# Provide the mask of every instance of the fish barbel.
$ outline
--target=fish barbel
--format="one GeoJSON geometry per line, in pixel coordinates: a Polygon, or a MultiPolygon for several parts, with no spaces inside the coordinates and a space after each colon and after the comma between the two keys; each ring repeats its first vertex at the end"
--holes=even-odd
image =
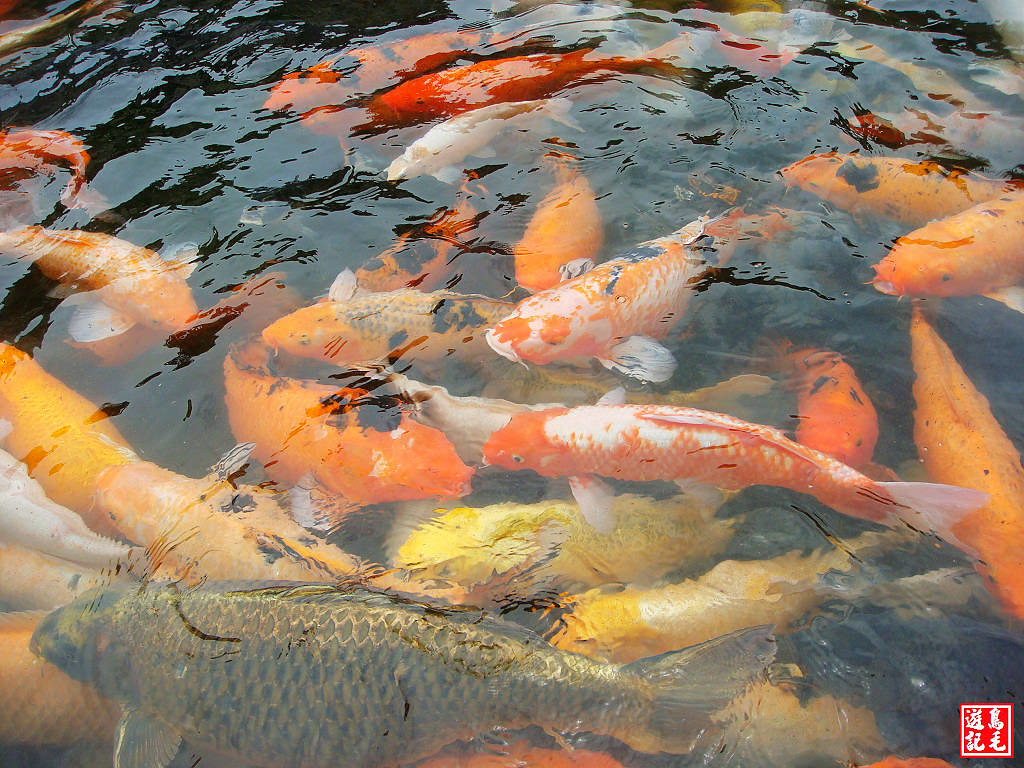
{"type": "Polygon", "coordinates": [[[444,745],[499,726],[518,728],[533,724],[564,731],[588,730],[613,735],[641,752],[685,752],[709,724],[708,715],[726,705],[762,672],[776,650],[768,627],[750,628],[689,649],[623,666],[598,663],[581,655],[557,650],[532,632],[474,609],[421,604],[378,592],[321,585],[289,585],[255,588],[222,583],[184,592],[172,583],[94,592],[44,618],[32,638],[33,651],[123,705],[114,765],[165,768],[184,739],[192,749],[226,755],[261,766],[348,767],[392,766],[430,755],[444,745]]]}

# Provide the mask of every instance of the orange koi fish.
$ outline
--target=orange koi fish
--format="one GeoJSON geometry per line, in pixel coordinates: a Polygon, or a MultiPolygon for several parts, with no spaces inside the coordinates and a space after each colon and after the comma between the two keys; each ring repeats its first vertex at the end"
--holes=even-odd
{"type": "Polygon", "coordinates": [[[400,235],[392,247],[371,259],[355,272],[358,285],[367,290],[384,292],[407,288],[416,288],[426,291],[437,289],[451,275],[451,266],[461,247],[469,247],[461,238],[475,229],[480,218],[472,204],[463,196],[454,209],[440,208],[428,221],[411,231],[400,235]]]}
{"type": "Polygon", "coordinates": [[[932,222],[898,239],[888,255],[875,268],[873,284],[878,290],[888,295],[943,296],[983,294],[1004,302],[1018,311],[1024,312],[1024,291],[1008,288],[1024,280],[1024,251],[1020,248],[1024,234],[1024,192],[1017,192],[986,201],[948,218],[932,222]]]}
{"type": "Polygon", "coordinates": [[[929,477],[944,482],[969,485],[987,493],[989,501],[954,527],[957,537],[978,552],[980,561],[974,566],[984,576],[986,585],[1000,600],[1007,611],[1024,619],[1024,474],[1019,453],[994,417],[985,396],[976,389],[947,346],[924,319],[919,308],[915,307],[911,330],[913,366],[917,377],[914,384],[915,414],[914,439],[929,477]]]}
{"type": "Polygon", "coordinates": [[[95,405],[47,373],[27,354],[9,345],[0,344],[0,417],[10,422],[12,429],[5,441],[5,449],[28,466],[30,475],[39,482],[50,499],[79,513],[90,529],[107,536],[121,534],[108,517],[96,510],[93,499],[97,475],[106,467],[125,464],[138,459],[121,434],[95,405]]]}
{"type": "Polygon", "coordinates": [[[542,98],[580,81],[597,82],[609,79],[617,73],[677,73],[677,68],[657,58],[635,58],[619,57],[587,58],[595,49],[583,49],[568,54],[537,54],[482,61],[416,77],[374,97],[367,107],[374,125],[403,125],[440,117],[450,117],[472,109],[502,102],[528,101],[542,98]]]}
{"type": "Polygon", "coordinates": [[[909,758],[899,758],[894,756],[890,756],[880,761],[864,768],[955,768],[947,762],[940,759],[923,757],[909,758]]]}
{"type": "Polygon", "coordinates": [[[500,754],[492,752],[466,752],[445,753],[419,763],[417,768],[527,768],[610,768],[624,768],[620,763],[608,755],[577,748],[571,751],[546,749],[532,746],[526,739],[502,746],[500,754]]]}
{"type": "Polygon", "coordinates": [[[70,746],[83,742],[91,743],[113,741],[120,712],[118,705],[100,696],[93,687],[74,680],[57,667],[45,661],[30,650],[30,641],[37,625],[46,613],[40,612],[0,614],[0,743],[46,745],[58,747],[70,746]]]}
{"type": "Polygon", "coordinates": [[[0,133],[0,177],[16,172],[44,172],[52,174],[52,166],[56,163],[66,164],[72,172],[72,176],[61,197],[65,205],[71,205],[75,197],[83,188],[86,182],[85,171],[90,158],[84,143],[66,132],[53,130],[13,129],[0,133]]]}
{"type": "Polygon", "coordinates": [[[532,293],[553,287],[565,279],[579,274],[580,270],[572,268],[571,263],[592,266],[603,243],[600,214],[594,193],[585,177],[564,160],[555,160],[556,186],[540,203],[527,226],[525,233],[513,250],[516,279],[519,285],[532,293]]]}
{"type": "Polygon", "coordinates": [[[34,263],[46,276],[64,283],[84,286],[90,293],[77,296],[79,306],[70,326],[71,335],[77,341],[93,341],[121,334],[137,324],[169,331],[183,327],[198,311],[185,277],[195,268],[191,263],[163,261],[155,252],[109,235],[73,230],[46,230],[36,225],[0,233],[0,252],[17,259],[34,263]]]}
{"type": "MultiPolygon", "coordinates": [[[[383,403],[363,390],[333,387],[312,382],[272,376],[266,368],[267,348],[253,343],[228,355],[224,363],[227,406],[231,428],[237,439],[256,442],[254,454],[275,480],[291,485],[316,483],[343,498],[340,503],[354,506],[391,501],[431,498],[456,498],[466,493],[473,470],[460,461],[450,441],[440,432],[418,423],[388,401],[383,403]]],[[[313,510],[296,510],[294,499],[292,513],[302,523],[315,514],[313,510]]]]}
{"type": "Polygon", "coordinates": [[[512,314],[487,331],[487,341],[497,353],[513,361],[540,364],[574,357],[596,357],[606,367],[646,381],[661,382],[671,377],[676,363],[670,351],[656,341],[669,333],[674,321],[685,312],[696,281],[710,266],[693,246],[705,234],[706,222],[700,219],[663,238],[648,241],[582,275],[522,300],[512,314]]]}
{"type": "Polygon", "coordinates": [[[434,361],[454,355],[461,359],[480,359],[488,354],[483,334],[484,329],[506,315],[514,307],[510,303],[479,296],[462,295],[446,291],[426,293],[412,289],[353,295],[356,277],[346,269],[335,282],[328,299],[297,310],[279,319],[263,330],[263,339],[274,350],[284,350],[297,356],[323,360],[338,365],[378,361],[400,356],[404,359],[434,361]]]}
{"type": "Polygon", "coordinates": [[[624,393],[618,389],[598,405],[527,412],[516,414],[483,445],[485,463],[512,470],[531,469],[544,476],[568,476],[583,513],[598,530],[610,530],[609,493],[590,479],[591,474],[632,481],[674,480],[685,487],[695,481],[734,491],[753,485],[772,485],[808,494],[840,512],[892,527],[902,520],[956,543],[953,526],[985,503],[986,494],[965,488],[924,483],[877,482],[824,454],[790,440],[778,429],[746,422],[727,415],[683,407],[613,404],[607,400],[621,400],[624,393]]]}
{"type": "Polygon", "coordinates": [[[787,386],[796,391],[798,400],[798,425],[796,429],[796,442],[821,452],[855,468],[860,468],[871,460],[878,437],[878,423],[877,414],[870,399],[864,391],[854,370],[839,354],[827,349],[795,348],[788,342],[783,342],[775,359],[775,367],[788,375],[787,386]]]}
{"type": "Polygon", "coordinates": [[[921,226],[934,219],[953,215],[981,202],[992,199],[1013,188],[1012,184],[967,173],[947,170],[933,162],[913,162],[899,159],[833,153],[813,155],[783,168],[780,172],[788,185],[794,185],[811,192],[845,210],[862,214],[876,214],[910,226],[921,226]]]}

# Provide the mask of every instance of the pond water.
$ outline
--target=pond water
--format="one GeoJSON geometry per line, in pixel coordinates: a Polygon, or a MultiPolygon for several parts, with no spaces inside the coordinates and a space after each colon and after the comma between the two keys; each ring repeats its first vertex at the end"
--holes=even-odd
{"type": "MultiPolygon", "coordinates": [[[[740,418],[793,430],[797,401],[772,355],[780,341],[838,352],[850,364],[877,410],[879,437],[872,460],[910,480],[926,480],[915,443],[910,336],[912,302],[876,291],[871,268],[912,227],[864,208],[835,205],[783,180],[778,170],[812,154],[833,152],[923,160],[1007,180],[1021,177],[1022,77],[985,4],[971,0],[775,2],[655,0],[626,3],[432,1],[175,0],[107,5],[0,58],[0,127],[65,130],[88,148],[87,191],[78,207],[63,204],[67,170],[4,181],[0,209],[4,229],[30,225],[109,234],[168,255],[198,246],[188,284],[200,310],[214,306],[246,281],[266,277],[273,288],[239,315],[105,360],[88,344],[70,344],[73,307],[56,281],[20,260],[0,259],[0,336],[100,408],[142,459],[192,478],[203,476],[236,441],[225,404],[224,357],[280,314],[322,297],[342,269],[358,270],[400,240],[423,249],[439,242],[423,225],[468,199],[475,217],[450,250],[443,283],[460,292],[521,300],[511,254],[538,206],[555,185],[552,154],[565,156],[593,191],[603,233],[598,262],[737,205],[753,216],[784,208],[788,230],[741,241],[726,265],[701,276],[687,310],[662,340],[679,364],[669,380],[653,385],[618,376],[630,396],[692,391],[741,375],[768,375],[776,384],[760,396],[741,398],[740,418]],[[346,51],[388,49],[418,35],[460,32],[465,50],[436,69],[503,57],[595,49],[594,56],[638,57],[686,35],[670,70],[605,71],[535,96],[569,98],[569,123],[539,119],[508,131],[458,164],[455,184],[425,175],[388,182],[384,169],[439,118],[354,132],[344,110],[328,111],[316,131],[293,110],[264,107],[281,78],[331,59],[344,73],[346,51]],[[946,141],[893,142],[890,134],[857,130],[868,114],[887,117],[906,133],[939,133],[946,141]],[[982,124],[982,129],[962,137],[953,126],[982,124]]],[[[777,623],[779,649],[772,677],[804,703],[825,702],[815,715],[789,712],[765,699],[744,730],[719,753],[707,748],[690,755],[647,755],[585,730],[564,737],[577,748],[609,753],[625,765],[867,765],[887,755],[939,757],[959,765],[959,704],[1023,701],[1024,631],[984,589],[968,555],[933,536],[914,534],[810,580],[821,596],[790,616],[761,609],[751,623],[777,623]],[[885,586],[921,573],[924,586],[908,599],[885,586]]],[[[842,515],[807,495],[760,485],[728,498],[713,520],[734,520],[734,535],[649,581],[661,585],[698,577],[723,560],[755,561],[845,547],[876,524],[842,515]]],[[[1014,445],[1024,444],[1021,398],[1024,346],[1020,313],[979,295],[926,300],[932,321],[1014,445]]],[[[513,401],[541,401],[518,380],[519,366],[490,353],[473,360],[395,361],[409,375],[462,395],[496,394],[513,401]]],[[[572,498],[566,481],[489,467],[477,470],[469,496],[428,509],[572,498]]],[[[393,524],[414,514],[407,505],[379,504],[350,512],[329,541],[376,563],[393,555],[393,524]]],[[[498,597],[508,617],[554,638],[566,613],[566,586],[555,582],[498,597]]],[[[106,765],[111,747],[0,744],[0,765],[106,765]]],[[[280,372],[339,386],[363,375],[301,358],[280,358],[280,372]]],[[[576,406],[610,379],[597,365],[573,369],[563,388],[576,406]]],[[[70,8],[28,0],[0,19],[0,35],[70,8]]],[[[246,762],[195,753],[186,743],[172,765],[242,765],[246,762]]],[[[674,487],[649,482],[616,489],[666,499],[674,487]]],[[[260,463],[251,461],[240,483],[271,482],[260,463]]],[[[524,734],[540,747],[558,748],[557,741],[537,726],[524,734]]],[[[400,82],[394,73],[370,92],[400,82]]]]}

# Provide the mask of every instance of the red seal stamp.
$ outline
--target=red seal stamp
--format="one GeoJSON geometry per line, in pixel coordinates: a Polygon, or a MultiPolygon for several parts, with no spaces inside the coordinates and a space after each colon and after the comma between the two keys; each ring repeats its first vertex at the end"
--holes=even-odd
{"type": "Polygon", "coordinates": [[[1013,757],[1013,704],[961,704],[960,756],[965,758],[976,757],[1013,757]]]}

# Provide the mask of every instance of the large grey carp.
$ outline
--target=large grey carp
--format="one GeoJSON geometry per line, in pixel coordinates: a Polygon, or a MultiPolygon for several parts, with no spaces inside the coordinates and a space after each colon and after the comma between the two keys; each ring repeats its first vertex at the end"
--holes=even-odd
{"type": "Polygon", "coordinates": [[[624,665],[602,664],[575,653],[558,650],[533,632],[475,609],[427,605],[359,587],[308,585],[258,586],[223,583],[185,590],[172,583],[94,590],[45,617],[33,635],[32,649],[76,679],[89,683],[124,707],[113,759],[116,768],[163,768],[172,760],[183,740],[201,753],[228,755],[255,765],[300,768],[365,768],[396,765],[430,755],[446,744],[498,727],[519,728],[532,724],[563,732],[589,731],[613,736],[644,752],[686,752],[711,723],[707,716],[725,705],[763,671],[776,650],[768,627],[748,629],[687,649],[624,665]]]}

